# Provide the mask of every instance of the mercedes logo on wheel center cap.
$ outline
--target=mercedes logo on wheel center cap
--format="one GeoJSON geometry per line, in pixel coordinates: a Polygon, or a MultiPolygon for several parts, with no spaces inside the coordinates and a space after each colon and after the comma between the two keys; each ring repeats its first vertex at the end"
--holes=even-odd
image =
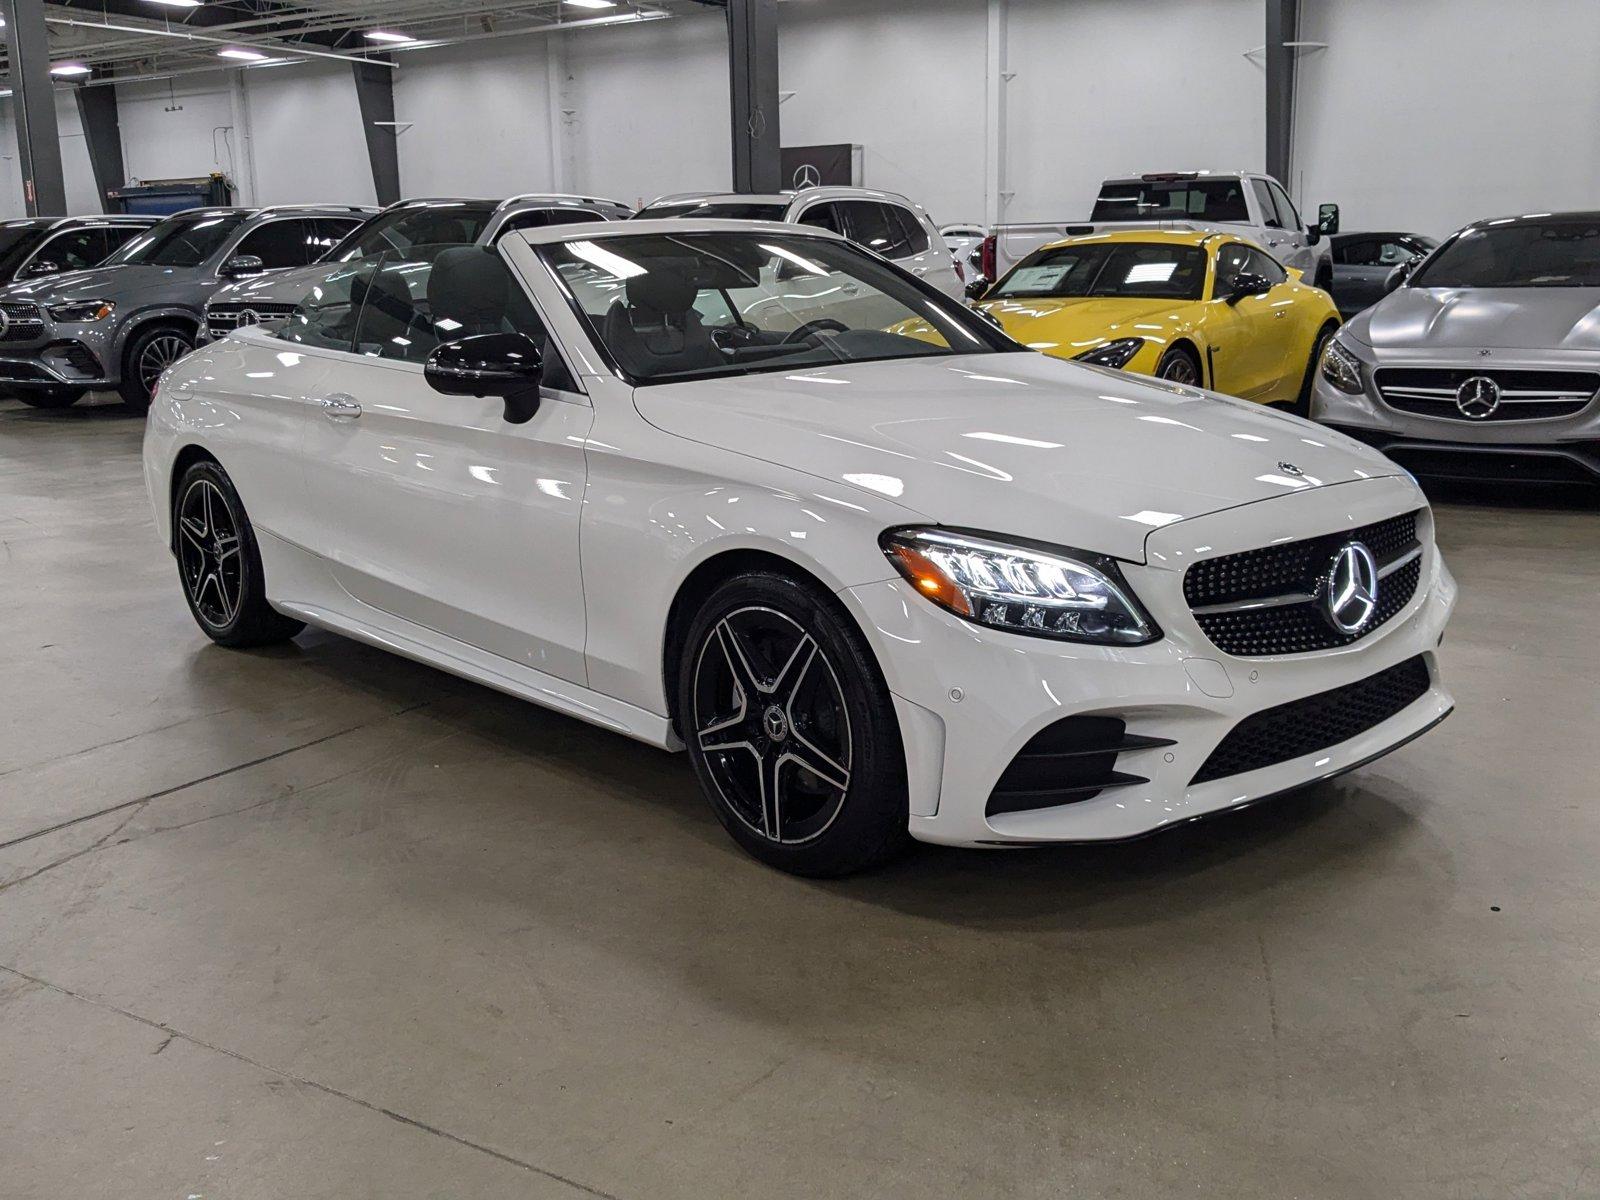
{"type": "Polygon", "coordinates": [[[1473,420],[1481,420],[1491,417],[1497,410],[1501,401],[1501,388],[1495,380],[1487,376],[1478,375],[1468,378],[1460,384],[1455,395],[1456,406],[1462,415],[1473,420]]]}
{"type": "Polygon", "coordinates": [[[775,705],[768,708],[763,715],[763,726],[766,733],[774,742],[781,742],[786,738],[789,730],[788,720],[781,708],[775,705]]]}
{"type": "Polygon", "coordinates": [[[1370,624],[1376,612],[1379,586],[1378,571],[1374,557],[1366,544],[1352,540],[1337,551],[1325,580],[1323,602],[1326,616],[1335,629],[1347,635],[1359,634],[1370,624]]]}

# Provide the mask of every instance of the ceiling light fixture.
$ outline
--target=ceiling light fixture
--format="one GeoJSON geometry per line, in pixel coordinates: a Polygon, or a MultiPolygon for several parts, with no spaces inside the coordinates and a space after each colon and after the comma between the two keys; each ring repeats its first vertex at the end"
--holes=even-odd
{"type": "Polygon", "coordinates": [[[390,43],[409,43],[418,40],[411,35],[384,30],[373,30],[365,33],[365,37],[374,41],[390,43]]]}
{"type": "Polygon", "coordinates": [[[566,3],[574,7],[590,9],[603,9],[617,7],[616,0],[565,0],[566,3]]]}
{"type": "Polygon", "coordinates": [[[251,62],[266,62],[270,56],[255,50],[229,47],[218,51],[218,56],[221,57],[251,62]]]}
{"type": "Polygon", "coordinates": [[[173,8],[194,9],[202,6],[203,0],[146,0],[147,3],[173,8]]]}
{"type": "Polygon", "coordinates": [[[78,76],[92,73],[92,68],[82,63],[68,62],[54,65],[50,69],[50,74],[58,76],[78,76]]]}

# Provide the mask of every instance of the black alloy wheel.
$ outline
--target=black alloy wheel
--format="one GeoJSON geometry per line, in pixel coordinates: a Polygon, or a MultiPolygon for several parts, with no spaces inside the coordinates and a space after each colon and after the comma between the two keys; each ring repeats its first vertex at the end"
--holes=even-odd
{"type": "Polygon", "coordinates": [[[188,468],[178,486],[173,511],[173,545],[188,606],[203,632],[214,641],[230,647],[256,646],[288,640],[303,629],[303,623],[276,612],[265,599],[261,559],[254,534],[231,480],[215,462],[201,461],[188,468]]]}
{"type": "Polygon", "coordinates": [[[892,704],[869,650],[849,619],[796,580],[763,573],[734,579],[717,590],[693,621],[681,665],[679,718],[698,777],[719,819],[740,844],[761,860],[799,875],[844,875],[884,860],[906,841],[907,812],[904,757],[892,704]]]}

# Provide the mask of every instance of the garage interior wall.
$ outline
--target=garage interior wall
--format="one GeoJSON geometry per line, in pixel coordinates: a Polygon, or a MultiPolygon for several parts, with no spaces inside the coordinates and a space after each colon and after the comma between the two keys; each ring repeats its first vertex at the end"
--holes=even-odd
{"type": "Polygon", "coordinates": [[[1294,167],[1296,191],[1312,207],[1324,199],[1341,202],[1344,228],[1414,229],[1440,237],[1474,219],[1529,212],[1595,208],[1600,201],[1600,143],[1593,134],[1600,108],[1600,78],[1588,54],[1600,43],[1600,7],[1591,0],[1541,0],[1536,11],[1510,10],[1499,0],[1303,0],[1300,38],[1330,44],[1302,55],[1299,69],[1294,167]]]}
{"type": "MultiPolygon", "coordinates": [[[[1395,226],[1442,234],[1479,215],[1593,205],[1600,151],[1589,130],[1600,104],[1600,78],[1573,49],[1600,42],[1600,7],[1587,0],[1546,0],[1539,21],[1506,23],[1498,0],[1303,0],[1301,39],[1330,43],[1299,58],[1293,190],[1308,211],[1325,199],[1342,203],[1346,227],[1395,226]]],[[[545,189],[596,193],[635,203],[665,192],[728,187],[728,82],[724,20],[715,12],[629,26],[487,41],[397,55],[396,102],[403,193],[496,195],[545,189]]],[[[1150,168],[1261,168],[1264,158],[1264,80],[1263,0],[1007,0],[1003,220],[1085,217],[1101,178],[1150,168]]],[[[982,0],[796,0],[781,7],[781,117],[785,144],[848,141],[864,146],[863,183],[910,194],[944,222],[982,219],[985,184],[987,4],[982,0]]],[[[375,199],[349,66],[319,63],[118,86],[125,159],[131,177],[148,179],[228,171],[255,202],[375,199]],[[234,86],[244,89],[253,136],[255,195],[243,175],[234,86]]],[[[76,212],[98,209],[75,104],[64,89],[57,97],[69,200],[76,212]]],[[[0,216],[23,212],[9,101],[0,100],[0,216]]]]}

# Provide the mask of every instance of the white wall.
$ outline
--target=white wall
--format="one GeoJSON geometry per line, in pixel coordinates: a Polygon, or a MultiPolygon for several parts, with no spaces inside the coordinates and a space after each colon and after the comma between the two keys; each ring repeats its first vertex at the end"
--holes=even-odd
{"type": "Polygon", "coordinates": [[[233,121],[226,71],[166,81],[122,85],[117,88],[119,124],[121,128],[125,171],[130,181],[201,176],[220,170],[234,175],[226,140],[233,121]]]}
{"type": "Polygon", "coordinates": [[[924,205],[940,224],[982,219],[984,202],[985,64],[986,6],[973,0],[926,0],[917,4],[879,0],[798,0],[780,6],[780,88],[794,94],[780,105],[782,142],[790,146],[849,142],[863,145],[862,184],[904,193],[924,205]]]}
{"type": "Polygon", "coordinates": [[[291,67],[247,70],[239,74],[245,82],[255,163],[256,204],[323,202],[374,204],[377,198],[350,64],[330,61],[291,67]]]}
{"type": "Polygon", "coordinates": [[[1500,0],[1306,0],[1301,37],[1330,44],[1303,56],[1298,84],[1295,173],[1304,180],[1300,192],[1310,201],[1337,200],[1345,228],[1404,228],[1441,236],[1476,218],[1533,211],[1600,207],[1600,75],[1593,58],[1600,41],[1600,5],[1591,0],[1539,0],[1509,7],[1500,0]]]}

